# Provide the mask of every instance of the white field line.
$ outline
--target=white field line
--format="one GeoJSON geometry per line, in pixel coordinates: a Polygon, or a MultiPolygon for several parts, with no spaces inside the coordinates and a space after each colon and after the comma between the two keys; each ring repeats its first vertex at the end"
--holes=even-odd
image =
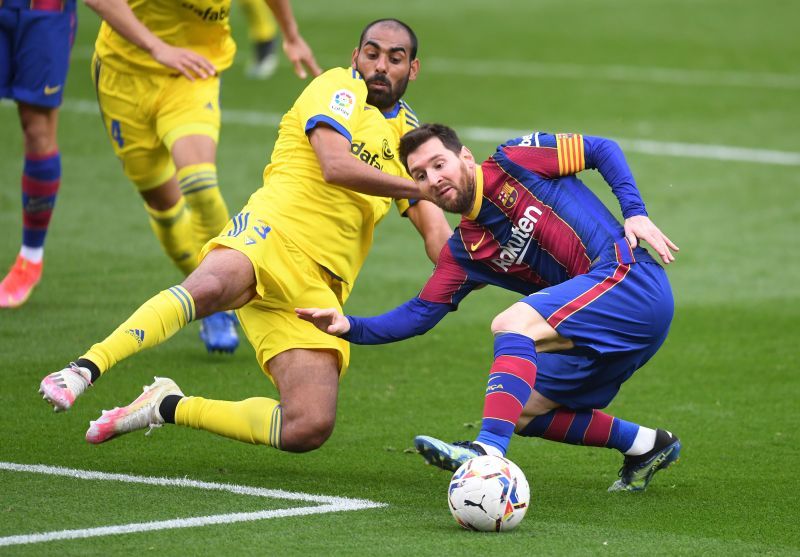
{"type": "Polygon", "coordinates": [[[114,481],[151,485],[223,491],[241,495],[315,503],[319,505],[285,509],[269,510],[241,513],[233,513],[167,520],[79,529],[66,530],[0,537],[0,547],[6,546],[38,543],[57,540],[76,539],[170,529],[232,523],[295,516],[299,516],[385,507],[385,504],[367,500],[309,494],[304,493],[176,478],[164,478],[117,474],[42,465],[27,465],[0,461],[0,470],[61,476],[87,480],[114,481]]]}
{"type": "MultiPolygon", "coordinates": [[[[474,77],[497,77],[562,79],[638,83],[695,87],[743,87],[755,89],[771,89],[800,90],[800,76],[786,73],[734,71],[728,70],[671,68],[647,66],[605,65],[589,65],[521,60],[469,60],[452,58],[426,57],[421,60],[425,73],[474,77]]],[[[94,49],[93,45],[84,45],[73,48],[72,59],[84,61],[91,59],[94,49]]],[[[343,65],[347,61],[342,58],[325,57],[321,60],[328,67],[343,65]]],[[[243,62],[244,58],[239,57],[238,61],[243,62]]]]}
{"type": "Polygon", "coordinates": [[[504,60],[464,60],[440,58],[427,58],[422,60],[424,71],[449,75],[482,76],[523,78],[574,79],[584,81],[614,81],[689,86],[746,87],[757,89],[779,89],[796,90],[800,89],[800,77],[794,74],[703,69],[690,69],[637,66],[609,65],[587,65],[504,60]]]}
{"type": "MultiPolygon", "coordinates": [[[[628,139],[613,137],[626,152],[633,152],[650,155],[680,157],[789,166],[800,166],[800,153],[794,152],[747,148],[721,145],[672,142],[667,142],[643,139],[628,139]]],[[[466,127],[457,130],[464,139],[494,143],[501,143],[509,139],[529,134],[532,130],[490,128],[482,127],[466,127]]]]}
{"type": "MultiPolygon", "coordinates": [[[[800,153],[794,152],[721,145],[658,141],[646,139],[630,139],[613,137],[626,152],[658,156],[665,156],[785,166],[800,166],[800,153]]],[[[227,124],[254,127],[277,127],[281,118],[280,114],[266,112],[234,109],[223,109],[222,120],[227,124]]],[[[531,130],[479,127],[455,126],[462,139],[469,141],[479,141],[498,144],[512,138],[531,133],[531,130]]],[[[97,114],[99,124],[99,112],[95,101],[82,99],[67,99],[62,107],[62,111],[84,114],[97,114]]],[[[13,102],[2,101],[0,108],[14,108],[13,102]]]]}

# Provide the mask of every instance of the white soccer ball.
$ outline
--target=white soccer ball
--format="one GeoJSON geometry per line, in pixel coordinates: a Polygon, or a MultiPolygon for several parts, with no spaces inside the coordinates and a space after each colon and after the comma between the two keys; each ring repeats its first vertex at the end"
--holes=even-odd
{"type": "Polygon", "coordinates": [[[470,530],[501,532],[513,529],[521,522],[528,508],[530,493],[528,483],[521,469],[508,459],[496,456],[485,455],[473,458],[464,463],[453,475],[448,490],[448,500],[450,511],[457,522],[463,527],[470,530]]]}

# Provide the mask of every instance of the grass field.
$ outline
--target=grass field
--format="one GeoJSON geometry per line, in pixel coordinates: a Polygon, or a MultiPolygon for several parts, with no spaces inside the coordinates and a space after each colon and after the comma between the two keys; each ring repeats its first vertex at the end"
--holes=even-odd
{"type": "MultiPolygon", "coordinates": [[[[336,432],[322,450],[302,455],[286,454],[176,427],[165,427],[148,437],[137,433],[96,448],[83,441],[84,430],[102,409],[131,401],[154,374],[172,376],[185,391],[227,400],[276,394],[246,344],[233,357],[209,356],[202,350],[195,323],[162,346],[119,364],[68,413],[55,415],[36,393],[39,380],[100,340],[147,297],[181,280],[154,241],[138,198],[114,158],[94,106],[88,61],[99,20],[83,6],[60,130],[64,179],[48,240],[45,279],[23,309],[0,312],[0,461],[126,475],[119,478],[46,475],[21,466],[0,465],[0,555],[230,554],[535,555],[800,555],[797,469],[800,464],[798,345],[800,330],[799,186],[800,154],[800,47],[795,30],[800,8],[790,0],[726,0],[478,1],[335,3],[307,0],[294,2],[302,30],[324,66],[346,65],[361,27],[373,18],[395,16],[408,21],[420,36],[421,75],[406,97],[422,118],[453,124],[480,159],[517,130],[576,131],[619,139],[626,151],[653,220],[682,248],[677,262],[668,269],[678,305],[671,335],[659,354],[624,387],[608,412],[643,424],[668,428],[680,435],[685,447],[679,465],[657,476],[645,494],[607,494],[622,459],[615,452],[516,437],[508,455],[528,474],[533,505],[519,529],[506,535],[479,535],[459,530],[447,512],[445,491],[449,476],[409,452],[414,435],[423,433],[457,440],[475,435],[491,353],[490,319],[517,298],[493,288],[476,293],[429,335],[385,347],[356,347],[341,392],[336,432]],[[261,520],[64,540],[10,544],[11,536],[264,511],[261,520]],[[339,502],[323,514],[298,514],[321,504],[312,498],[286,499],[264,489],[367,500],[385,505],[352,511],[339,502]],[[258,488],[233,493],[217,483],[258,488]],[[153,483],[152,478],[201,481],[153,483]]],[[[303,87],[285,64],[268,83],[243,78],[247,49],[241,13],[234,8],[233,21],[240,48],[236,64],[223,76],[224,123],[218,162],[222,187],[231,210],[236,211],[256,187],[276,134],[276,122],[303,87]]],[[[346,309],[359,315],[385,310],[415,294],[431,271],[419,241],[409,225],[393,214],[378,229],[376,244],[346,309]]],[[[13,262],[19,243],[19,178],[22,150],[14,105],[0,103],[0,272],[13,262]]],[[[598,175],[586,172],[585,180],[616,210],[617,204],[598,175]]]]}

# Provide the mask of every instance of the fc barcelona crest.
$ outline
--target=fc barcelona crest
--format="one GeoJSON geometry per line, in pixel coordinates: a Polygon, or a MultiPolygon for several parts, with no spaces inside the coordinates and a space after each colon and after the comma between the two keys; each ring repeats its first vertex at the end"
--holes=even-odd
{"type": "Polygon", "coordinates": [[[515,205],[518,199],[518,193],[516,189],[510,183],[505,183],[502,187],[498,195],[498,199],[505,208],[510,209],[515,205]]]}

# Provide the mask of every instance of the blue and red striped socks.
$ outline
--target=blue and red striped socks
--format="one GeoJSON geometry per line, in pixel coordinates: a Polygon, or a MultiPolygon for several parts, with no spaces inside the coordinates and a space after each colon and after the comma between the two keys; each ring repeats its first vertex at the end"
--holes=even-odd
{"type": "Polygon", "coordinates": [[[563,408],[558,408],[535,418],[522,430],[517,434],[528,437],[540,437],[545,439],[569,444],[613,448],[627,454],[642,454],[653,448],[656,431],[612,416],[598,410],[590,410],[576,411],[563,408]]]}
{"type": "Polygon", "coordinates": [[[504,455],[517,422],[528,399],[535,381],[537,356],[534,342],[531,338],[515,333],[500,333],[494,339],[494,362],[491,368],[485,398],[482,427],[476,441],[487,447],[493,447],[504,455]]]}
{"type": "Polygon", "coordinates": [[[26,259],[34,263],[38,263],[42,261],[45,239],[56,200],[61,178],[61,169],[60,154],[56,151],[42,155],[26,154],[25,159],[22,180],[22,199],[23,221],[22,248],[20,254],[26,259]]]}

